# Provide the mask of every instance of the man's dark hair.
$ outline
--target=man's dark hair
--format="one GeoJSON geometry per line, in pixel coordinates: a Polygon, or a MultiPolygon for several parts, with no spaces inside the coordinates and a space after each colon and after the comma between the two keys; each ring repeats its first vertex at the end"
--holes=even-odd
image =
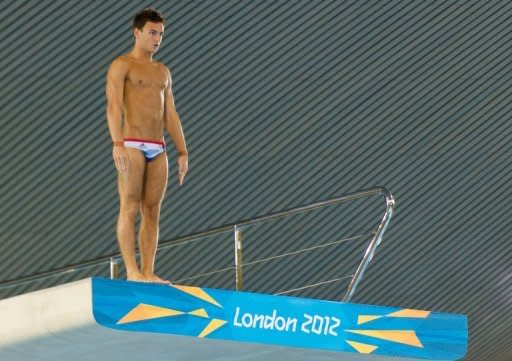
{"type": "Polygon", "coordinates": [[[162,14],[153,8],[146,8],[136,13],[132,20],[132,30],[136,29],[142,30],[146,22],[165,23],[165,20],[162,14]]]}

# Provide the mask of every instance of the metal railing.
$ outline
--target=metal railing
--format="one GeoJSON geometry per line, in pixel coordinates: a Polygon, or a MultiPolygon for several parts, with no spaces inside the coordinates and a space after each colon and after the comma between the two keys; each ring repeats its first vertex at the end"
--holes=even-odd
{"type": "MultiPolygon", "coordinates": [[[[326,200],[250,219],[237,222],[206,231],[192,234],[169,242],[161,243],[158,250],[207,236],[216,235],[232,230],[234,235],[235,267],[235,290],[243,290],[243,238],[244,230],[247,226],[310,211],[315,209],[377,195],[381,195],[385,198],[386,209],[372,238],[356,271],[352,277],[348,287],[341,301],[346,302],[350,301],[366,270],[375,253],[377,246],[381,243],[383,235],[387,228],[394,211],[395,202],[392,195],[385,187],[375,187],[367,190],[363,190],[326,200]]],[[[119,278],[121,259],[120,252],[113,255],[47,272],[14,280],[4,282],[0,285],[0,289],[28,283],[48,277],[67,274],[106,262],[110,262],[110,278],[119,278]]]]}
{"type": "MultiPolygon", "coordinates": [[[[363,190],[326,200],[254,218],[240,221],[233,224],[226,225],[207,231],[198,233],[173,241],[172,244],[225,232],[233,229],[235,260],[235,290],[243,290],[243,232],[245,227],[256,224],[318,209],[324,207],[377,195],[383,195],[385,199],[386,208],[378,227],[372,238],[356,271],[352,277],[348,287],[342,299],[343,302],[349,302],[352,298],[356,289],[360,282],[368,265],[374,256],[377,246],[381,243],[383,235],[387,228],[393,214],[395,201],[390,192],[385,187],[377,187],[366,190],[363,190]]],[[[111,257],[111,278],[117,278],[119,274],[119,266],[122,260],[118,257],[111,257]]]]}

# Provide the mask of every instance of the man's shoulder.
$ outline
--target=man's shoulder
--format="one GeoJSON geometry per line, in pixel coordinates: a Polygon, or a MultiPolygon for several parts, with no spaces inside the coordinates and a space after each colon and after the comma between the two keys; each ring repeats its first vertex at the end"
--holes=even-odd
{"type": "Polygon", "coordinates": [[[128,65],[129,63],[129,59],[127,55],[125,54],[118,56],[112,60],[111,64],[122,65],[128,65]]]}
{"type": "Polygon", "coordinates": [[[129,60],[126,55],[120,55],[113,60],[110,65],[110,68],[113,69],[121,71],[127,71],[130,65],[129,60]]]}
{"type": "Polygon", "coordinates": [[[166,72],[170,73],[170,70],[164,63],[154,60],[154,63],[160,67],[160,68],[166,72]]]}

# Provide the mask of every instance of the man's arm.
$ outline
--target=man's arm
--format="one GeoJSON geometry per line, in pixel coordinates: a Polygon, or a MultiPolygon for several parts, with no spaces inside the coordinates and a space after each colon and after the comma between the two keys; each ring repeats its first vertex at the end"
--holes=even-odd
{"type": "Polygon", "coordinates": [[[122,132],[123,126],[123,107],[124,85],[128,69],[127,65],[121,59],[116,59],[111,64],[107,74],[106,86],[107,106],[107,120],[110,133],[113,143],[113,156],[117,170],[123,172],[127,172],[128,162],[127,154],[123,144],[123,136],[122,132]]]}
{"type": "Polygon", "coordinates": [[[178,162],[179,172],[178,176],[180,187],[182,184],[185,176],[188,171],[188,152],[184,135],[180,119],[176,110],[172,90],[172,79],[169,70],[166,68],[168,76],[167,84],[165,90],[165,122],[167,130],[176,148],[178,155],[178,162]]]}

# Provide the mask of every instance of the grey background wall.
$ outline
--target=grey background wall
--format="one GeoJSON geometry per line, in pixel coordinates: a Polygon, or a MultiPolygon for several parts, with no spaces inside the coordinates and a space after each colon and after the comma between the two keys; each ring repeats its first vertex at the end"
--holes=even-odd
{"type": "MultiPolygon", "coordinates": [[[[171,67],[177,108],[189,143],[190,171],[184,187],[178,190],[173,150],[170,146],[171,177],[162,212],[161,242],[224,224],[377,185],[387,186],[397,198],[397,211],[385,240],[357,293],[355,301],[469,314],[470,320],[470,347],[466,360],[511,360],[512,348],[507,340],[512,331],[511,159],[512,5],[509,1],[392,1],[384,2],[342,1],[174,1],[151,2],[168,17],[163,44],[155,58],[171,67]]],[[[110,141],[105,120],[105,74],[110,62],[133,46],[128,23],[135,12],[150,3],[139,1],[3,1],[0,28],[0,124],[1,128],[0,273],[4,297],[81,276],[106,273],[105,267],[89,267],[74,275],[12,285],[17,280],[117,253],[114,226],[118,207],[110,141]]],[[[265,224],[247,239],[251,259],[312,244],[369,234],[383,205],[375,199],[312,215],[307,228],[304,219],[289,220],[277,227],[265,224]]],[[[352,259],[361,254],[361,242],[356,246],[345,246],[265,268],[249,270],[249,289],[275,292],[277,277],[284,281],[278,287],[291,287],[302,278],[325,280],[350,271],[352,259]],[[301,267],[307,272],[290,276],[301,267]]],[[[230,235],[221,235],[159,253],[159,272],[174,279],[202,271],[231,266],[230,235]]],[[[194,279],[205,286],[231,287],[231,274],[194,279]]],[[[336,299],[343,282],[312,292],[310,296],[336,299]]]]}

